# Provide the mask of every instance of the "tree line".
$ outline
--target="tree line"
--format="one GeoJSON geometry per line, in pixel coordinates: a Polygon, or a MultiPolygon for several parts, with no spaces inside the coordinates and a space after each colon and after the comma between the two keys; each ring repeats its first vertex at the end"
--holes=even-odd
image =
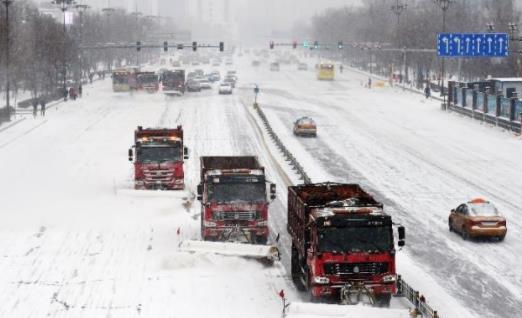
{"type": "MultiPolygon", "coordinates": [[[[311,24],[311,37],[325,43],[336,43],[341,40],[348,44],[343,52],[344,58],[357,65],[366,68],[372,67],[374,71],[388,76],[394,70],[404,72],[406,80],[414,82],[419,86],[428,78],[436,78],[440,80],[441,60],[432,52],[408,52],[405,57],[402,52],[389,52],[377,49],[385,48],[436,49],[437,33],[442,32],[442,11],[435,0],[403,0],[399,2],[408,6],[398,18],[390,8],[398,2],[394,0],[365,0],[361,6],[349,6],[337,9],[331,9],[313,17],[311,24]],[[367,47],[373,47],[372,51],[359,47],[353,48],[348,43],[368,43],[367,47]]],[[[493,32],[506,32],[518,37],[518,30],[513,31],[509,24],[519,24],[521,11],[512,0],[455,0],[450,3],[446,16],[446,32],[487,32],[494,28],[493,32]]],[[[511,53],[509,58],[486,58],[446,59],[446,76],[470,81],[484,78],[488,76],[497,77],[509,77],[520,76],[522,72],[520,54],[511,53]]],[[[519,50],[519,41],[511,41],[511,49],[519,50]]]]}
{"type": "MultiPolygon", "coordinates": [[[[10,67],[11,89],[14,97],[21,91],[29,91],[32,98],[43,96],[62,94],[63,80],[63,65],[65,61],[68,86],[78,85],[81,79],[85,79],[90,74],[107,70],[109,65],[118,66],[124,63],[133,63],[136,59],[136,49],[115,49],[83,50],[82,46],[104,43],[134,43],[138,40],[146,40],[152,34],[158,34],[168,30],[172,34],[174,27],[171,22],[129,13],[121,9],[117,9],[106,12],[96,12],[90,9],[81,14],[72,7],[69,12],[74,12],[74,24],[66,26],[64,33],[63,22],[41,11],[29,1],[14,1],[9,8],[10,67]]],[[[6,7],[2,5],[0,9],[0,91],[5,93],[7,68],[6,57],[6,7]]],[[[145,49],[140,53],[145,61],[152,54],[159,54],[159,48],[155,51],[145,49]]]]}

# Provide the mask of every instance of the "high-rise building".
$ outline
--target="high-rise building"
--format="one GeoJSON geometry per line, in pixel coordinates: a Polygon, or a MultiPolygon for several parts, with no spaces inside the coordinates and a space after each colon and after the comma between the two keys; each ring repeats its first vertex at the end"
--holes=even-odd
{"type": "Polygon", "coordinates": [[[166,17],[172,17],[177,25],[182,26],[186,25],[189,21],[188,0],[155,0],[158,1],[158,15],[166,17]]]}

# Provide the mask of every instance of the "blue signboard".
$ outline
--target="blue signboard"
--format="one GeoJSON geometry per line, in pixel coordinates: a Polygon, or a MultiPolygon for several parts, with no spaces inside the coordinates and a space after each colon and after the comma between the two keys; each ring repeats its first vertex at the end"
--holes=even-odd
{"type": "Polygon", "coordinates": [[[463,57],[467,58],[474,57],[507,57],[509,54],[509,35],[506,33],[439,33],[437,43],[437,52],[439,57],[463,57]]]}

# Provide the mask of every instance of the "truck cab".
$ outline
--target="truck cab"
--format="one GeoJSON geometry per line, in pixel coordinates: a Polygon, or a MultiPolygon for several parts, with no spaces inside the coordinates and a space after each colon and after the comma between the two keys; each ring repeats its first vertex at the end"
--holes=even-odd
{"type": "Polygon", "coordinates": [[[183,170],[184,159],[188,159],[188,150],[183,143],[183,131],[180,125],[176,129],[158,128],[151,128],[143,129],[140,125],[135,132],[135,142],[133,147],[135,150],[135,157],[133,149],[129,149],[129,161],[134,161],[135,183],[135,189],[141,189],[180,190],[184,189],[184,168],[183,170]]]}
{"type": "MultiPolygon", "coordinates": [[[[372,303],[384,306],[388,306],[392,295],[396,293],[396,284],[395,251],[392,218],[383,211],[383,206],[357,185],[327,183],[323,184],[297,186],[289,188],[289,201],[288,230],[292,237],[291,273],[296,285],[302,289],[308,290],[313,301],[331,300],[346,304],[356,303],[361,294],[366,294],[372,303]]],[[[399,228],[399,246],[404,246],[404,228],[399,228]]]]}
{"type": "Polygon", "coordinates": [[[269,236],[268,223],[268,213],[269,199],[275,199],[275,184],[269,186],[270,195],[268,198],[267,183],[263,167],[259,163],[256,157],[250,156],[242,157],[201,157],[201,181],[197,188],[198,198],[201,202],[201,235],[204,240],[217,241],[228,241],[261,244],[266,244],[269,236]]]}

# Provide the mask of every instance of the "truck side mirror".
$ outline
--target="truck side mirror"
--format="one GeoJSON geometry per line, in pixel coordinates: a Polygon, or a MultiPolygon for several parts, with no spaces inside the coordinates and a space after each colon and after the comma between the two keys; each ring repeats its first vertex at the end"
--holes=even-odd
{"type": "Polygon", "coordinates": [[[197,187],[197,198],[200,202],[202,200],[203,196],[203,185],[201,184],[200,183],[197,187]]]}
{"type": "Polygon", "coordinates": [[[189,159],[189,152],[188,147],[184,147],[184,158],[185,160],[189,159]]]}
{"type": "Polygon", "coordinates": [[[401,247],[405,246],[405,230],[404,226],[399,226],[398,229],[398,235],[399,239],[398,242],[398,246],[401,247]]]}
{"type": "Polygon", "coordinates": [[[272,183],[271,185],[270,183],[270,199],[273,200],[276,198],[276,184],[272,183]]]}
{"type": "Polygon", "coordinates": [[[133,161],[133,151],[134,150],[130,149],[128,151],[128,159],[129,161],[133,161]]]}

